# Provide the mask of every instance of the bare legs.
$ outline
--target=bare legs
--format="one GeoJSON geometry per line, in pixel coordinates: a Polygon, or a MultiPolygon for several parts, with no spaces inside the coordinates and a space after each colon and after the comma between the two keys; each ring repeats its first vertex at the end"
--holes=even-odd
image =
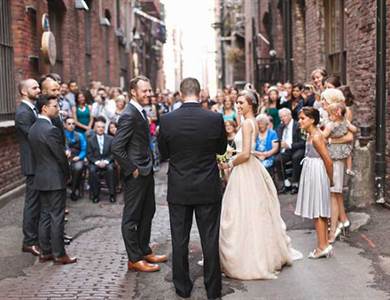
{"type": "Polygon", "coordinates": [[[324,250],[329,244],[328,241],[328,236],[327,219],[325,218],[320,217],[314,219],[315,226],[317,237],[317,249],[320,251],[324,250]]]}
{"type": "Polygon", "coordinates": [[[347,221],[349,219],[348,218],[345,211],[343,195],[342,193],[331,193],[331,218],[330,237],[330,241],[334,241],[336,229],[339,221],[343,223],[347,221]]]}

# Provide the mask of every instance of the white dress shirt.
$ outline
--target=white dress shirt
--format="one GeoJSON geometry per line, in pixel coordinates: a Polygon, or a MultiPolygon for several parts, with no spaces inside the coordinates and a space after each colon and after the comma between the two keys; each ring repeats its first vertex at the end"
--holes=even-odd
{"type": "Polygon", "coordinates": [[[135,100],[131,99],[130,102],[131,104],[135,106],[140,113],[142,117],[143,118],[145,119],[143,112],[144,111],[145,111],[141,105],[137,102],[135,100]]]}
{"type": "MultiPolygon", "coordinates": [[[[294,121],[295,120],[291,119],[288,125],[284,128],[282,137],[282,141],[286,143],[288,146],[288,148],[291,148],[293,141],[293,125],[294,121]]],[[[282,152],[284,152],[283,150],[282,152]]]]}
{"type": "Polygon", "coordinates": [[[38,117],[38,111],[36,107],[29,101],[24,99],[22,99],[21,102],[22,102],[29,106],[33,111],[36,117],[38,117]]]}

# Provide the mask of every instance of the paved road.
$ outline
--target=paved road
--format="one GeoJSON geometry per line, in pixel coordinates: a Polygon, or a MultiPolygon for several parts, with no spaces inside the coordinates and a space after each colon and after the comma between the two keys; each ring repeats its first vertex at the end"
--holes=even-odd
{"type": "MultiPolygon", "coordinates": [[[[159,273],[146,274],[127,272],[126,267],[127,260],[120,232],[120,221],[122,206],[121,198],[117,204],[111,204],[104,200],[96,205],[84,199],[75,203],[69,203],[71,213],[66,228],[68,233],[75,236],[75,241],[66,249],[70,254],[78,256],[79,262],[75,265],[55,266],[50,263],[41,264],[28,254],[20,253],[21,232],[20,227],[20,216],[23,199],[20,197],[8,203],[0,211],[0,299],[168,299],[177,299],[171,281],[171,260],[162,265],[162,269],[159,273]]],[[[335,256],[327,260],[314,261],[306,259],[297,262],[291,267],[285,267],[276,280],[242,282],[223,278],[223,299],[390,299],[388,278],[364,246],[365,242],[358,244],[352,237],[349,243],[339,241],[336,245],[335,256]]],[[[156,175],[157,212],[154,220],[152,237],[153,247],[160,253],[171,253],[169,228],[168,211],[165,200],[166,190],[164,173],[167,165],[163,165],[163,170],[156,175]]],[[[281,196],[282,216],[286,221],[295,248],[306,254],[314,247],[315,239],[311,222],[303,221],[292,214],[295,198],[290,196],[281,196]]],[[[201,252],[198,234],[194,225],[190,247],[190,270],[195,283],[191,299],[206,299],[203,285],[202,268],[195,263],[201,258],[201,252]]]]}

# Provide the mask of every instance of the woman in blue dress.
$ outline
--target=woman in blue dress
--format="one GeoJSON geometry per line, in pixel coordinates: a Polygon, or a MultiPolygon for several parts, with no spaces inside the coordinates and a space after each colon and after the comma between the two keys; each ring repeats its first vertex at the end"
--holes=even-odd
{"type": "Polygon", "coordinates": [[[273,173],[273,169],[275,160],[275,155],[278,151],[279,147],[278,142],[278,138],[277,134],[273,129],[269,128],[270,123],[269,118],[266,114],[261,114],[256,117],[256,119],[259,129],[259,133],[256,142],[255,153],[256,157],[260,159],[263,165],[267,170],[272,177],[273,173]]]}

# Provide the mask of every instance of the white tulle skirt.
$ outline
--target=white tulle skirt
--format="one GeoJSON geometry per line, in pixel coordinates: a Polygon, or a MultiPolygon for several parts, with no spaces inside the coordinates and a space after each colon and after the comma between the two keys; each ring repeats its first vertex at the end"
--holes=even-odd
{"type": "Polygon", "coordinates": [[[275,186],[272,179],[267,171],[256,157],[252,156],[248,161],[233,168],[226,189],[223,199],[222,206],[220,232],[220,256],[222,271],[229,277],[243,280],[264,279],[275,279],[277,273],[285,265],[291,264],[293,260],[302,258],[302,254],[291,247],[291,240],[286,233],[286,226],[280,215],[280,206],[275,186]]]}

